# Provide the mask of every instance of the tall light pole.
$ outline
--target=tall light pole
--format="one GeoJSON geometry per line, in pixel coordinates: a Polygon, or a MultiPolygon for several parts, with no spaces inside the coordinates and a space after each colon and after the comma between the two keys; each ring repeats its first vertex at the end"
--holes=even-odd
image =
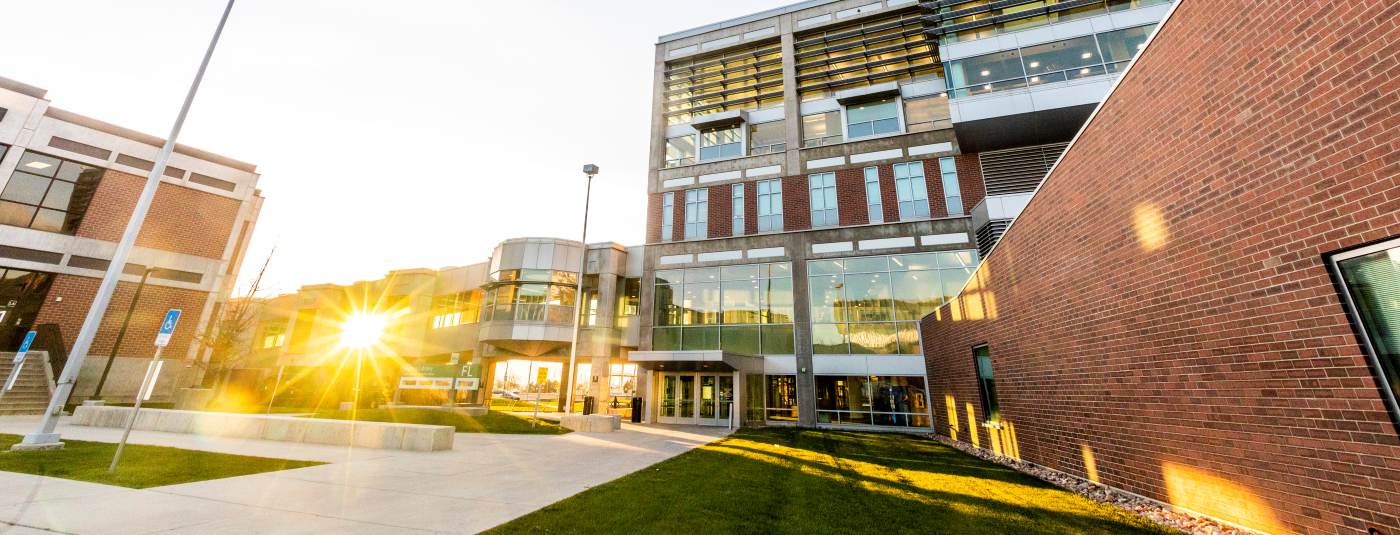
{"type": "Polygon", "coordinates": [[[25,435],[22,442],[13,446],[12,450],[62,449],[59,434],[54,432],[57,422],[57,416],[66,402],[96,334],[153,199],[179,134],[235,1],[229,0],[209,46],[169,135],[156,160],[143,190],[73,346],[72,354],[61,373],[49,405],[36,431],[25,435]]]}
{"type": "Polygon", "coordinates": [[[598,166],[591,164],[583,166],[583,171],[588,178],[585,201],[585,210],[583,224],[583,234],[581,240],[581,249],[580,264],[577,275],[576,286],[576,309],[569,362],[565,414],[572,413],[574,386],[576,379],[576,360],[583,306],[583,293],[584,273],[586,265],[587,247],[586,239],[589,204],[591,197],[591,180],[599,170],[598,166]]]}

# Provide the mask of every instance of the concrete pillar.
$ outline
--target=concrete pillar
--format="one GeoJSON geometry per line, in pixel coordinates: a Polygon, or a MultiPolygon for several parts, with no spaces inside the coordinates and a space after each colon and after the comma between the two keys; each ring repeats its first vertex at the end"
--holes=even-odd
{"type": "Polygon", "coordinates": [[[794,233],[792,241],[792,266],[793,282],[796,372],[798,399],[799,426],[815,426],[816,421],[815,410],[815,382],[813,368],[810,303],[810,297],[805,257],[809,247],[804,233],[794,233]]]}
{"type": "Polygon", "coordinates": [[[795,23],[795,16],[789,15],[779,18],[779,25],[782,60],[782,73],[784,84],[784,108],[787,143],[785,157],[784,176],[791,176],[801,173],[800,151],[802,138],[801,128],[800,99],[796,77],[796,65],[795,38],[792,30],[795,23]]]}

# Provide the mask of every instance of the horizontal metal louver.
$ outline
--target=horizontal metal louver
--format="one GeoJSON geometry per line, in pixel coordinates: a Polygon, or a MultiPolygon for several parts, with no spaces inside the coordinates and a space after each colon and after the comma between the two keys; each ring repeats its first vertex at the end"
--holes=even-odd
{"type": "Polygon", "coordinates": [[[999,195],[1031,192],[1041,183],[1054,163],[1065,150],[1067,143],[1053,144],[979,153],[985,187],[988,195],[999,195]]]}
{"type": "Polygon", "coordinates": [[[989,253],[993,246],[998,242],[1010,224],[1012,220],[993,220],[988,224],[977,230],[977,246],[980,258],[985,258],[989,253]]]}

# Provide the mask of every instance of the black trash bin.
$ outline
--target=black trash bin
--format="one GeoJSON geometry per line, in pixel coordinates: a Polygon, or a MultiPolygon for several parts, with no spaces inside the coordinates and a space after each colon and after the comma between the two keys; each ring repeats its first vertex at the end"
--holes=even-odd
{"type": "Polygon", "coordinates": [[[642,423],[643,400],[641,397],[633,397],[631,404],[631,423],[642,423]]]}
{"type": "Polygon", "coordinates": [[[591,396],[585,396],[583,403],[583,408],[582,415],[590,415],[595,413],[595,398],[591,396]]]}

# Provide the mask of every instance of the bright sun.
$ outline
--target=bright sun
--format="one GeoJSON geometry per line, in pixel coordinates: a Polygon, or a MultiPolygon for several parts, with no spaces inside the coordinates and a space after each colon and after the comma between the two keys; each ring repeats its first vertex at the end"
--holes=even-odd
{"type": "Polygon", "coordinates": [[[342,344],[351,347],[366,347],[379,342],[386,324],[385,318],[379,315],[357,314],[348,319],[344,324],[344,331],[342,337],[342,344]]]}

